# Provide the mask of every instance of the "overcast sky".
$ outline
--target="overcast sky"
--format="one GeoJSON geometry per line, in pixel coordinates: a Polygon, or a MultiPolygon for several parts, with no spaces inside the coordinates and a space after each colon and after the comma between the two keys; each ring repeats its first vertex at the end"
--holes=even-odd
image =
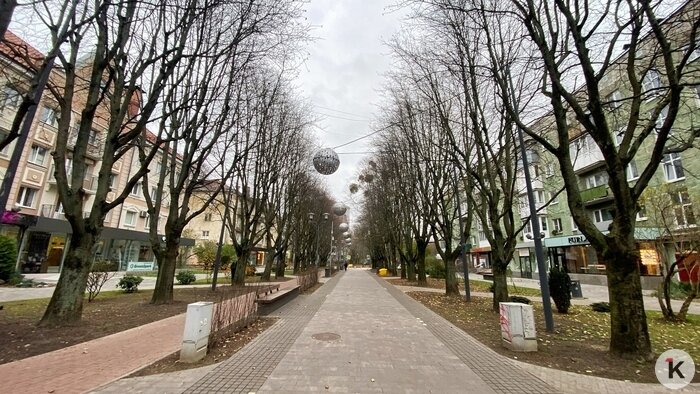
{"type": "MultiPolygon", "coordinates": [[[[335,147],[372,132],[371,122],[377,112],[379,93],[384,80],[383,75],[389,68],[390,60],[387,47],[383,45],[399,28],[402,14],[385,9],[396,0],[312,0],[307,8],[307,17],[314,28],[311,34],[318,39],[308,44],[308,59],[299,74],[298,83],[303,95],[310,101],[319,120],[314,130],[318,143],[324,147],[335,147]]],[[[336,150],[340,155],[340,167],[336,173],[324,177],[335,199],[352,206],[352,202],[348,188],[349,184],[356,179],[359,166],[366,155],[341,154],[345,152],[365,152],[371,149],[368,144],[372,139],[365,139],[336,150]]]]}

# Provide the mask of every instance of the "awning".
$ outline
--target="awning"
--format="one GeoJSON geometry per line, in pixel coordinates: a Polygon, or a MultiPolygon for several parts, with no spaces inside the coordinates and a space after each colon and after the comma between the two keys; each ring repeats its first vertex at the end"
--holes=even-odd
{"type": "Polygon", "coordinates": [[[470,252],[473,253],[484,253],[492,251],[490,246],[484,246],[486,247],[482,247],[472,248],[470,252]]]}
{"type": "MultiPolygon", "coordinates": [[[[584,235],[580,234],[581,235],[573,235],[556,237],[546,238],[544,240],[544,247],[561,247],[590,244],[584,235]]],[[[659,228],[645,227],[637,227],[635,230],[635,240],[641,241],[648,240],[655,240],[661,238],[665,231],[659,228]]],[[[602,234],[607,234],[610,232],[607,231],[602,234]]]]}

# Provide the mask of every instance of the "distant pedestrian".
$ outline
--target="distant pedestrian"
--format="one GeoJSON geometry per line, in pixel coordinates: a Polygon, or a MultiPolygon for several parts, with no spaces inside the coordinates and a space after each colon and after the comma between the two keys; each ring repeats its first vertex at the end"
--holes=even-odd
{"type": "Polygon", "coordinates": [[[344,264],[344,270],[347,271],[348,264],[346,261],[344,264]]]}

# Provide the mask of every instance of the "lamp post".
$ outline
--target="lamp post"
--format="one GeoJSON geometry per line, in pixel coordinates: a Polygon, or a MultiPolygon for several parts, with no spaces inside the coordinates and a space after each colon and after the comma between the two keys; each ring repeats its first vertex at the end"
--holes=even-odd
{"type": "Polygon", "coordinates": [[[469,275],[467,263],[465,256],[466,243],[464,235],[464,223],[462,219],[461,201],[459,195],[459,185],[457,176],[455,171],[453,175],[455,186],[455,193],[457,208],[459,225],[460,237],[460,258],[462,262],[463,266],[464,279],[465,285],[465,299],[467,302],[471,301],[469,275]]]}
{"type": "MultiPolygon", "coordinates": [[[[332,220],[331,221],[330,244],[330,248],[329,253],[326,260],[325,275],[325,277],[330,277],[332,273],[331,262],[331,258],[333,246],[333,234],[334,224],[332,220]]],[[[324,221],[325,221],[329,220],[330,216],[331,215],[327,213],[323,213],[323,217],[324,221]]]]}
{"type": "Polygon", "coordinates": [[[527,193],[530,213],[531,224],[534,236],[535,253],[538,267],[544,314],[547,332],[553,332],[554,326],[550,296],[548,282],[546,265],[544,259],[543,247],[541,238],[540,227],[535,204],[533,189],[530,176],[527,152],[525,147],[523,133],[520,127],[517,127],[518,140],[520,147],[520,151],[525,179],[527,193]]]}

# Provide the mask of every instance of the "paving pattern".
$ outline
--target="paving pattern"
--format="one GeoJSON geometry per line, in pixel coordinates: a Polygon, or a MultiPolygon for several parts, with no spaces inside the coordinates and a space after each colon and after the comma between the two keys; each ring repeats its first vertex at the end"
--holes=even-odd
{"type": "Polygon", "coordinates": [[[273,325],[231,358],[223,362],[183,392],[187,393],[245,393],[254,392],[261,387],[273,370],[291,347],[322,304],[327,296],[334,288],[343,274],[338,274],[311,295],[298,297],[268,316],[278,317],[279,321],[273,325]]]}

